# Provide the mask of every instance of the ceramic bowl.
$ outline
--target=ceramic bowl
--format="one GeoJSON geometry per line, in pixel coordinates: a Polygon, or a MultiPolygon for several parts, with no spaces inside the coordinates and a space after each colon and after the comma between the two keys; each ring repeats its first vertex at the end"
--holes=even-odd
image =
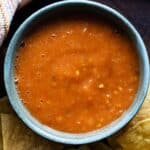
{"type": "Polygon", "coordinates": [[[62,1],[51,4],[37,11],[25,20],[17,30],[12,39],[9,45],[6,55],[4,65],[4,80],[7,93],[11,104],[13,108],[21,120],[30,128],[35,132],[43,137],[57,142],[69,144],[81,144],[90,143],[96,141],[101,140],[115,133],[122,128],[133,118],[140,108],[144,100],[147,93],[149,82],[149,64],[148,55],[145,46],[141,37],[137,31],[134,27],[125,17],[115,10],[105,5],[98,3],[89,1],[81,0],[82,1],[74,0],[62,1]],[[85,133],[75,134],[63,132],[50,128],[36,120],[24,106],[22,102],[19,98],[14,81],[14,62],[16,53],[18,48],[21,41],[28,31],[33,30],[34,26],[40,24],[43,19],[49,20],[60,15],[64,13],[71,15],[72,11],[74,13],[91,13],[92,15],[96,15],[107,19],[114,23],[119,27],[126,32],[136,47],[139,58],[140,64],[140,80],[139,87],[137,93],[133,102],[126,112],[123,113],[118,119],[104,127],[100,129],[85,133]]]}

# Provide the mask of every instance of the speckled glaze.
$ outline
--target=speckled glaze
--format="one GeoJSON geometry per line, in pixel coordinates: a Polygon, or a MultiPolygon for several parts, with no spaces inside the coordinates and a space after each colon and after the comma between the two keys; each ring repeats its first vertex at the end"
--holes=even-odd
{"type": "MultiPolygon", "coordinates": [[[[83,1],[74,0],[65,1],[57,2],[53,4],[47,6],[39,10],[32,15],[27,19],[24,22],[18,29],[14,35],[9,45],[5,59],[4,66],[4,78],[6,90],[11,104],[13,108],[22,121],[30,128],[35,132],[40,135],[47,139],[62,143],[71,144],[81,144],[90,143],[96,141],[101,140],[113,134],[119,130],[127,124],[134,116],[138,111],[142,104],[146,96],[149,84],[149,62],[147,52],[144,44],[142,39],[137,31],[129,21],[119,13],[115,10],[102,4],[94,2],[82,0],[83,1]],[[74,12],[87,13],[85,12],[105,17],[111,21],[115,23],[126,32],[134,43],[136,47],[140,62],[140,79],[139,88],[135,98],[132,104],[126,112],[124,112],[122,116],[110,124],[100,129],[93,131],[85,133],[79,134],[75,134],[67,133],[55,130],[44,125],[37,121],[28,111],[24,106],[18,96],[14,81],[14,61],[17,50],[21,41],[28,31],[32,30],[35,24],[39,24],[44,18],[45,20],[48,18],[50,19],[55,16],[59,16],[60,14],[64,13],[68,14],[73,11],[74,12]]],[[[123,70],[123,65],[122,68],[123,70]]]]}

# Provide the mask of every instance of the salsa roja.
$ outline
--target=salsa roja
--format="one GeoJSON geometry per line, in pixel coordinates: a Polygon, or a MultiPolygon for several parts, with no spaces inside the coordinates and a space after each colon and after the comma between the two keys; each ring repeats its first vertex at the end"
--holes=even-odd
{"type": "Polygon", "coordinates": [[[62,19],[58,19],[37,27],[25,37],[19,48],[16,56],[14,73],[16,86],[19,96],[23,103],[32,115],[42,123],[52,128],[62,131],[74,133],[79,133],[86,132],[101,128],[115,120],[126,111],[133,101],[138,88],[139,80],[139,64],[138,57],[136,53],[136,49],[128,36],[116,26],[106,21],[97,21],[96,19],[80,17],[72,18],[67,17],[62,19]]]}

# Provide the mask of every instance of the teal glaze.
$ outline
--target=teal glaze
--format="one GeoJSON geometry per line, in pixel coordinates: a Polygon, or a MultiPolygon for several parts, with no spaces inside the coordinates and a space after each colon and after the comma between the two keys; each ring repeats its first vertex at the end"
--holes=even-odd
{"type": "MultiPolygon", "coordinates": [[[[119,130],[127,124],[135,115],[138,111],[142,104],[146,96],[149,84],[149,61],[147,52],[145,46],[141,37],[137,31],[134,27],[125,17],[115,10],[105,5],[99,3],[88,1],[84,1],[71,0],[67,1],[61,1],[47,6],[39,10],[33,14],[23,22],[14,35],[9,45],[5,59],[4,66],[4,80],[7,93],[11,104],[13,108],[22,121],[30,128],[35,132],[40,135],[47,139],[62,143],[71,144],[82,144],[94,142],[105,138],[113,134],[119,130]],[[140,62],[140,79],[139,88],[133,103],[125,113],[119,118],[110,124],[101,129],[81,134],[75,134],[67,133],[55,130],[44,125],[37,121],[28,111],[24,106],[20,100],[16,90],[13,73],[14,65],[14,60],[19,44],[28,31],[33,29],[35,24],[40,24],[40,21],[44,19],[51,19],[51,17],[59,15],[65,12],[65,13],[70,14],[71,11],[77,12],[77,11],[81,13],[86,12],[101,16],[110,20],[114,22],[124,30],[125,30],[134,43],[136,47],[140,62]]],[[[121,69],[124,69],[123,65],[121,69]]]]}

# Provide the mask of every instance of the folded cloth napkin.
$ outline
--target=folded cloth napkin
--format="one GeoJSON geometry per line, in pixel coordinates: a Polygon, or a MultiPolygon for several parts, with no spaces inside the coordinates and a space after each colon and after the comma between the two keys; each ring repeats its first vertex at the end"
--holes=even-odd
{"type": "Polygon", "coordinates": [[[9,30],[10,25],[16,10],[18,7],[21,1],[22,0],[0,0],[0,48],[9,30]]]}

